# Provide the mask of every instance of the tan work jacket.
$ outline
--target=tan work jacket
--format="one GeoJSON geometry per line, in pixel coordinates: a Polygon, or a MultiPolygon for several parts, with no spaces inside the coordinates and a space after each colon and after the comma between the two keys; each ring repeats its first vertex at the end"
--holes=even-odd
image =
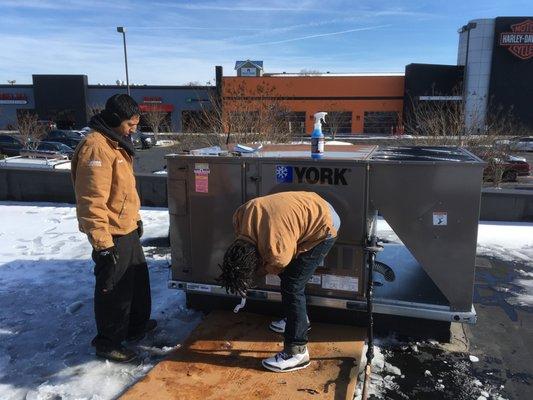
{"type": "Polygon", "coordinates": [[[298,255],[309,250],[330,236],[336,237],[337,232],[333,225],[332,216],[328,203],[317,194],[313,192],[296,191],[298,192],[284,192],[256,198],[240,206],[234,214],[233,219],[234,228],[237,238],[249,241],[255,244],[264,264],[261,268],[272,274],[278,274],[298,255]]]}
{"type": "Polygon", "coordinates": [[[80,231],[86,233],[91,244],[95,250],[102,250],[113,246],[112,235],[122,235],[130,233],[137,228],[137,222],[140,218],[139,212],[140,202],[136,188],[132,157],[114,141],[94,130],[79,144],[73,156],[71,173],[76,197],[76,208],[80,231]]]}

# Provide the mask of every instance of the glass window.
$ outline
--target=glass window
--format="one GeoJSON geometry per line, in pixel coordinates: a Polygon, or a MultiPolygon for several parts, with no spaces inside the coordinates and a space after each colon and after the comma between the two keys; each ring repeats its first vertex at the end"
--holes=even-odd
{"type": "Polygon", "coordinates": [[[329,111],[325,118],[325,123],[322,124],[322,129],[324,134],[329,134],[333,136],[340,134],[350,134],[352,131],[351,124],[352,126],[352,112],[346,111],[329,111]]]}
{"type": "Polygon", "coordinates": [[[398,126],[398,113],[394,111],[383,112],[381,111],[373,111],[369,112],[364,112],[364,134],[393,134],[397,132],[398,126]]]}
{"type": "Polygon", "coordinates": [[[292,135],[300,136],[305,134],[306,112],[287,112],[284,116],[284,121],[285,129],[292,135]]]}

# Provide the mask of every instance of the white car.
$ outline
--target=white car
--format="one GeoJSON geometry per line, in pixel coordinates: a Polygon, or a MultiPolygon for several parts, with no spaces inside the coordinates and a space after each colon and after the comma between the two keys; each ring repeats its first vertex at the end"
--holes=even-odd
{"type": "Polygon", "coordinates": [[[533,151],[533,137],[523,137],[515,140],[511,142],[510,147],[511,150],[516,151],[533,151]]]}

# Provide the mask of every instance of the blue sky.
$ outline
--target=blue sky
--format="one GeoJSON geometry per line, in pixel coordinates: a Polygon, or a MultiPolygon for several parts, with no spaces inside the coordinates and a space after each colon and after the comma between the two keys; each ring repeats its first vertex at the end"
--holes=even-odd
{"type": "Polygon", "coordinates": [[[209,81],[214,82],[214,65],[223,65],[225,75],[233,75],[234,61],[244,59],[264,60],[265,72],[298,72],[305,69],[342,73],[357,72],[403,72],[405,65],[413,62],[456,64],[458,38],[457,29],[472,19],[502,16],[533,16],[533,0],[396,1],[388,0],[304,0],[298,1],[276,0],[145,1],[135,0],[0,0],[0,84],[14,79],[19,83],[31,83],[31,74],[87,74],[91,84],[110,84],[119,79],[125,80],[122,38],[115,26],[126,26],[130,82],[140,84],[183,84],[194,81],[204,84],[209,81]]]}

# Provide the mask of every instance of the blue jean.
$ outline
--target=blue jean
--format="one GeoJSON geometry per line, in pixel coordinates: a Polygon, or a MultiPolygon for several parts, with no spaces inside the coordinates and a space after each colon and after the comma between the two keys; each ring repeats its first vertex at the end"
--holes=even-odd
{"type": "Polygon", "coordinates": [[[281,284],[282,306],[287,319],[284,336],[284,351],[289,354],[294,354],[301,353],[308,340],[307,332],[308,328],[305,289],[307,283],[312,276],[316,269],[323,261],[333,245],[336,239],[335,237],[329,237],[308,251],[301,254],[291,261],[279,276],[281,280],[281,284]]]}

